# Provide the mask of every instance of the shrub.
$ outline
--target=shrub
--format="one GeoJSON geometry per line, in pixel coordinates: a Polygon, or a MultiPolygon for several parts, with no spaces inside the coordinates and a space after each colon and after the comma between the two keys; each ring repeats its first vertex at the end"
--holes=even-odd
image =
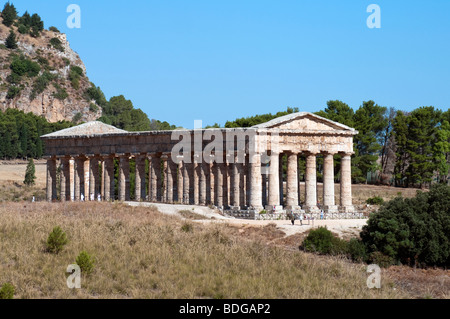
{"type": "Polygon", "coordinates": [[[53,85],[57,91],[56,93],[53,93],[53,96],[58,99],[62,101],[66,99],[68,96],[68,94],[65,88],[60,87],[57,83],[53,83],[53,85]]]}
{"type": "Polygon", "coordinates": [[[35,175],[35,166],[34,162],[32,158],[30,158],[27,166],[25,175],[24,184],[28,186],[34,185],[35,183],[36,176],[35,175]]]}
{"type": "Polygon", "coordinates": [[[185,232],[192,232],[193,228],[192,224],[188,223],[184,223],[181,228],[182,231],[185,232]]]}
{"type": "Polygon", "coordinates": [[[4,283],[0,289],[0,299],[13,299],[15,291],[15,289],[13,285],[9,283],[4,283]]]}
{"type": "Polygon", "coordinates": [[[71,82],[73,88],[77,90],[79,89],[79,83],[80,77],[84,76],[83,75],[83,71],[80,67],[76,66],[71,66],[69,73],[69,79],[71,82]]]}
{"type": "Polygon", "coordinates": [[[100,106],[105,106],[107,102],[105,97],[104,94],[100,88],[101,87],[95,87],[97,86],[93,85],[92,86],[85,90],[85,97],[87,101],[91,101],[93,100],[100,106]]]}
{"type": "Polygon", "coordinates": [[[59,28],[58,30],[55,26],[51,26],[50,28],[49,26],[49,31],[56,32],[56,33],[60,33],[59,28]]]}
{"type": "Polygon", "coordinates": [[[368,198],[366,201],[367,204],[374,205],[382,205],[384,202],[383,198],[379,197],[380,196],[376,196],[374,197],[368,198]]]}
{"type": "Polygon", "coordinates": [[[85,76],[84,75],[83,69],[81,67],[77,66],[71,66],[70,71],[71,72],[73,72],[77,74],[81,77],[85,76]]]}
{"type": "Polygon", "coordinates": [[[92,103],[90,103],[89,109],[90,111],[95,113],[96,112],[99,110],[98,106],[96,104],[92,103]]]}
{"type": "Polygon", "coordinates": [[[348,249],[347,248],[347,242],[336,237],[325,227],[319,227],[319,228],[311,230],[306,238],[303,242],[302,247],[305,251],[316,252],[322,254],[329,254],[333,255],[346,254],[348,249]]]}
{"type": "Polygon", "coordinates": [[[392,265],[394,262],[392,258],[380,252],[376,251],[374,252],[373,252],[369,255],[368,262],[371,264],[376,264],[380,267],[382,268],[386,268],[392,265]]]}
{"type": "Polygon", "coordinates": [[[367,249],[363,242],[355,238],[352,238],[348,243],[348,253],[351,259],[356,262],[363,262],[367,261],[367,249]]]}
{"type": "Polygon", "coordinates": [[[21,88],[16,86],[12,86],[10,87],[9,88],[6,97],[8,99],[13,99],[19,95],[21,91],[21,88]]]}
{"type": "Polygon", "coordinates": [[[23,57],[18,57],[14,58],[14,59],[10,66],[12,72],[20,76],[27,75],[30,77],[33,77],[38,75],[40,71],[40,65],[36,62],[30,60],[22,56],[23,57]]]}
{"type": "Polygon", "coordinates": [[[15,33],[11,30],[8,37],[6,38],[5,42],[5,46],[9,49],[16,49],[18,47],[16,39],[15,33]]]}
{"type": "Polygon", "coordinates": [[[37,96],[35,95],[40,94],[44,92],[44,91],[48,86],[49,82],[55,78],[55,76],[50,73],[46,72],[45,72],[40,76],[38,77],[34,83],[30,98],[32,100],[37,96]]]}
{"type": "Polygon", "coordinates": [[[372,214],[361,232],[361,237],[369,252],[379,252],[389,257],[395,262],[400,262],[406,264],[413,264],[436,266],[450,266],[450,186],[439,184],[432,186],[429,192],[418,192],[415,198],[405,199],[398,197],[383,205],[378,212],[372,214]]]}
{"type": "Polygon", "coordinates": [[[93,257],[89,255],[86,251],[82,251],[76,259],[76,263],[80,268],[83,273],[90,274],[93,270],[95,261],[93,257]]]}
{"type": "Polygon", "coordinates": [[[68,242],[68,240],[65,232],[58,226],[57,225],[49,235],[47,241],[46,247],[48,252],[52,253],[56,253],[56,254],[60,252],[68,242]]]}
{"type": "Polygon", "coordinates": [[[62,52],[64,52],[64,47],[62,45],[62,41],[61,43],[60,39],[56,38],[51,38],[49,42],[51,46],[58,50],[62,52]]]}
{"type": "Polygon", "coordinates": [[[29,33],[29,27],[26,26],[22,24],[20,24],[18,28],[18,32],[22,34],[26,34],[29,33]]]}
{"type": "Polygon", "coordinates": [[[82,118],[82,113],[78,112],[79,113],[76,113],[72,120],[72,123],[77,124],[82,118]]]}

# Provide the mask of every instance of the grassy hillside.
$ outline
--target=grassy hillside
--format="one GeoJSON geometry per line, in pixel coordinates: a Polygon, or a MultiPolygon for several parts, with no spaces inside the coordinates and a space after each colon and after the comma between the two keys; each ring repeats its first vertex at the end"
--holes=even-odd
{"type": "MultiPolygon", "coordinates": [[[[117,204],[88,203],[82,204],[18,204],[8,203],[0,207],[0,264],[1,282],[11,282],[16,288],[16,298],[402,298],[410,296],[399,289],[395,290],[393,283],[383,278],[381,290],[371,290],[366,287],[367,274],[364,265],[353,264],[341,259],[319,257],[284,247],[269,245],[263,240],[239,237],[232,227],[193,224],[174,217],[165,216],[153,209],[128,207],[117,204]],[[94,273],[82,277],[82,290],[72,290],[66,287],[66,267],[73,262],[83,249],[96,258],[94,273]],[[50,231],[58,224],[67,234],[70,242],[58,256],[45,252],[45,242],[50,231]]],[[[267,226],[265,236],[272,230],[267,226]]]]}

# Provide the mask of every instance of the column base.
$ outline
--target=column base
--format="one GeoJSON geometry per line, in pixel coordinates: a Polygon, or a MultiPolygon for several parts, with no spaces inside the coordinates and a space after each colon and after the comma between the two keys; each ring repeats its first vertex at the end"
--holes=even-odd
{"type": "Polygon", "coordinates": [[[279,205],[266,205],[265,208],[266,211],[271,212],[281,212],[283,210],[283,206],[279,205]]]}
{"type": "Polygon", "coordinates": [[[241,207],[239,206],[230,206],[229,209],[233,211],[237,211],[241,210],[241,207]]]}
{"type": "Polygon", "coordinates": [[[289,205],[285,207],[286,210],[295,211],[300,211],[301,209],[301,207],[297,205],[289,205]]]}
{"type": "Polygon", "coordinates": [[[260,206],[251,206],[247,208],[250,211],[255,211],[257,213],[262,212],[260,211],[264,210],[264,207],[260,206]]]}
{"type": "Polygon", "coordinates": [[[338,213],[339,211],[339,210],[338,206],[334,205],[329,205],[331,206],[324,206],[324,212],[327,213],[338,213]]]}
{"type": "Polygon", "coordinates": [[[356,210],[354,206],[353,205],[351,206],[343,206],[339,207],[339,212],[344,213],[352,213],[356,212],[356,210]]]}
{"type": "Polygon", "coordinates": [[[320,212],[319,208],[318,207],[314,205],[315,206],[304,206],[303,209],[307,213],[316,213],[320,212]]]}

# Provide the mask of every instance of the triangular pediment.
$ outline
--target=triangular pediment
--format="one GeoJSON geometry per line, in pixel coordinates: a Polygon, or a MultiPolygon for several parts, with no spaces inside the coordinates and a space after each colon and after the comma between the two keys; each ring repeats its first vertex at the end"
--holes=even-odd
{"type": "Polygon", "coordinates": [[[304,131],[355,131],[354,129],[340,123],[336,122],[330,120],[316,115],[312,113],[304,112],[299,112],[280,117],[272,120],[271,121],[254,126],[254,128],[259,128],[287,130],[304,131]]]}
{"type": "Polygon", "coordinates": [[[69,137],[74,136],[89,136],[107,134],[127,133],[127,131],[119,129],[113,126],[104,123],[99,121],[91,121],[93,122],[88,122],[77,126],[65,129],[55,132],[42,136],[44,138],[69,137]]]}

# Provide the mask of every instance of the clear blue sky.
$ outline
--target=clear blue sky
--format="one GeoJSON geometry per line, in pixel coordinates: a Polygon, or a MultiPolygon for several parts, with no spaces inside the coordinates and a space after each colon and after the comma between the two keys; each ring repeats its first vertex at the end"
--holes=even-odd
{"type": "Polygon", "coordinates": [[[186,0],[182,1],[164,0],[153,1],[15,0],[14,4],[22,15],[25,10],[41,15],[46,27],[54,25],[67,35],[72,48],[77,51],[86,65],[89,79],[102,88],[107,98],[122,94],[150,117],[192,129],[195,118],[203,121],[204,125],[224,122],[240,117],[283,110],[289,106],[312,112],[324,109],[328,100],[340,99],[355,109],[364,101],[372,99],[380,105],[406,110],[431,105],[444,110],[448,109],[450,98],[450,1],[356,0],[283,0],[279,1],[251,0],[186,0]],[[81,7],[81,29],[70,29],[66,26],[67,6],[73,2],[81,7]],[[381,29],[369,29],[366,24],[368,4],[377,3],[381,9],[381,29]]]}

